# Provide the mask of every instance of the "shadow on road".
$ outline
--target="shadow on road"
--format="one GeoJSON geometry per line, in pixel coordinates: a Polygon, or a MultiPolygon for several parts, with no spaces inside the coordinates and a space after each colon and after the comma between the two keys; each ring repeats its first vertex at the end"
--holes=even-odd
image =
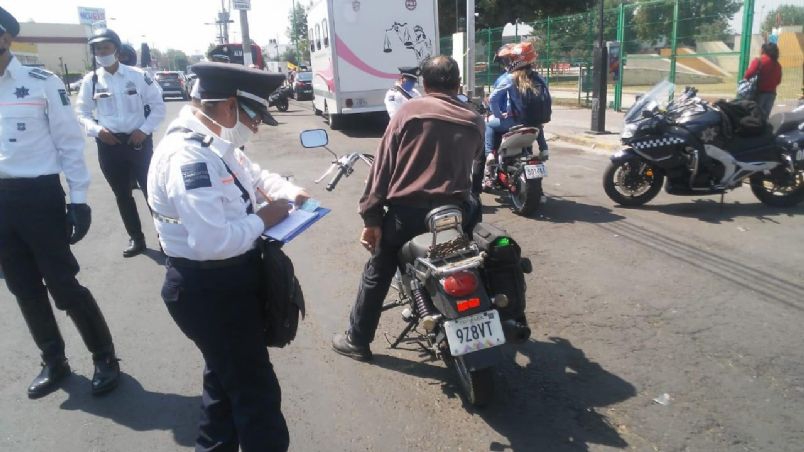
{"type": "Polygon", "coordinates": [[[153,261],[157,264],[163,266],[165,263],[166,257],[161,251],[153,249],[147,248],[142,254],[147,257],[153,261]]]}
{"type": "Polygon", "coordinates": [[[134,378],[125,374],[121,375],[120,386],[106,396],[94,397],[90,395],[90,381],[86,377],[73,374],[63,386],[69,397],[60,407],[65,410],[80,410],[92,415],[109,419],[118,424],[139,432],[154,430],[168,430],[172,431],[175,442],[181,446],[190,447],[194,445],[197,432],[197,416],[201,402],[200,396],[191,397],[172,394],[167,394],[148,391],[134,378]]]}
{"type": "MultiPolygon", "coordinates": [[[[495,398],[490,406],[480,409],[466,408],[484,419],[490,426],[507,439],[508,444],[493,442],[488,446],[491,451],[514,451],[537,450],[564,451],[587,451],[592,444],[624,449],[629,445],[620,435],[616,426],[611,425],[605,415],[599,412],[603,408],[628,399],[636,395],[634,386],[588,359],[582,351],[563,338],[552,337],[547,341],[530,341],[516,348],[508,347],[503,350],[507,360],[497,368],[495,398]]],[[[453,398],[460,392],[452,370],[438,366],[385,355],[375,355],[375,365],[416,377],[439,380],[446,395],[453,398]]]]}
{"type": "Polygon", "coordinates": [[[719,224],[726,222],[731,222],[738,218],[745,217],[755,218],[766,223],[779,223],[773,217],[793,217],[799,215],[804,215],[804,204],[791,208],[786,209],[770,207],[759,202],[748,204],[737,202],[725,202],[721,205],[718,199],[693,199],[685,202],[657,205],[644,205],[633,209],[654,211],[670,215],[695,219],[708,223],[719,224]]]}
{"type": "MultiPolygon", "coordinates": [[[[615,213],[609,208],[597,205],[586,204],[566,197],[548,196],[547,201],[538,207],[536,211],[529,216],[530,219],[559,223],[609,223],[624,220],[624,216],[615,213]]],[[[493,204],[486,202],[483,206],[483,214],[492,214],[500,210],[510,210],[510,201],[505,195],[498,195],[493,204]]]]}

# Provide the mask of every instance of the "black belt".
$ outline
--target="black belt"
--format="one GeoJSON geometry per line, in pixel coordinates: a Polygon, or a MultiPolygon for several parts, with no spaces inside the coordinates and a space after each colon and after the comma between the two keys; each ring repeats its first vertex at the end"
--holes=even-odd
{"type": "Polygon", "coordinates": [[[221,260],[216,260],[200,261],[183,258],[173,257],[167,257],[166,261],[167,265],[178,267],[196,269],[218,269],[241,265],[250,261],[258,256],[259,250],[253,249],[241,255],[221,260]]]}
{"type": "Polygon", "coordinates": [[[15,190],[22,190],[40,188],[43,186],[60,185],[60,179],[58,174],[54,174],[50,175],[46,175],[28,178],[0,178],[0,189],[15,190]]]}

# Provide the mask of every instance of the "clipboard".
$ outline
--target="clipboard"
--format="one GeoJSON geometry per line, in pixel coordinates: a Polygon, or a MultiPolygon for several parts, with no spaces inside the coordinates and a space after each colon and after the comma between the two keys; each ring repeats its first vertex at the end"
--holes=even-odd
{"type": "Polygon", "coordinates": [[[292,211],[286,219],[279,223],[265,230],[262,235],[265,237],[286,243],[288,243],[329,213],[331,209],[319,207],[315,211],[311,212],[298,209],[292,211]]]}

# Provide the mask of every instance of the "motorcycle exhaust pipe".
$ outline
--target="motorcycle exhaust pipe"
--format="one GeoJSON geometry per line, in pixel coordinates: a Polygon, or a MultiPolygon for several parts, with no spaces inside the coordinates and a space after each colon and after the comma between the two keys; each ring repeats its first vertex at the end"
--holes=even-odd
{"type": "Polygon", "coordinates": [[[506,342],[516,344],[521,344],[527,341],[531,335],[531,329],[526,325],[511,319],[509,319],[502,322],[502,326],[506,342]]]}

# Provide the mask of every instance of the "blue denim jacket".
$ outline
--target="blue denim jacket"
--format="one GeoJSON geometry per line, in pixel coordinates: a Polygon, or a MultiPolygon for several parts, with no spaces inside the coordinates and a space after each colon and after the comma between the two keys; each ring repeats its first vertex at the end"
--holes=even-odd
{"type": "MultiPolygon", "coordinates": [[[[524,110],[519,89],[515,86],[513,78],[510,73],[505,73],[499,77],[495,83],[495,87],[492,92],[489,99],[489,106],[494,116],[498,118],[502,118],[502,113],[508,113],[508,117],[514,117],[524,110]]],[[[535,81],[546,86],[547,85],[543,78],[534,73],[535,81]]]]}

